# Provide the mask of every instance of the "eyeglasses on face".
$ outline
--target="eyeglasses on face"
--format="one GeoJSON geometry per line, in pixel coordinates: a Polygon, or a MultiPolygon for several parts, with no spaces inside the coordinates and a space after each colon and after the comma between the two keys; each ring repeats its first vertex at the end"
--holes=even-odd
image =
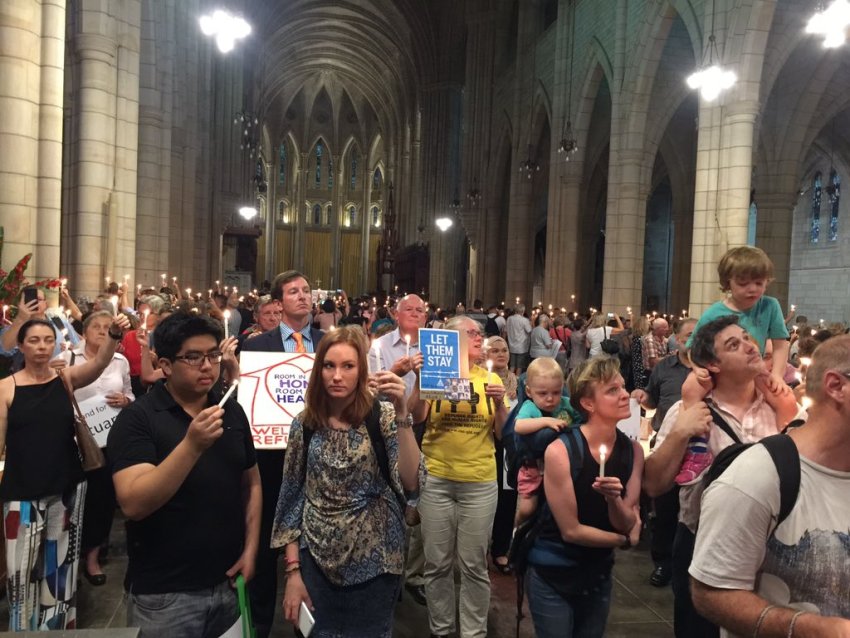
{"type": "Polygon", "coordinates": [[[192,367],[200,367],[206,359],[212,365],[218,364],[222,361],[223,355],[222,351],[209,352],[211,353],[190,352],[184,355],[178,355],[174,357],[175,360],[179,360],[192,367]]]}
{"type": "Polygon", "coordinates": [[[481,331],[476,329],[469,329],[465,330],[466,333],[468,338],[472,339],[477,338],[483,338],[483,335],[481,331]]]}

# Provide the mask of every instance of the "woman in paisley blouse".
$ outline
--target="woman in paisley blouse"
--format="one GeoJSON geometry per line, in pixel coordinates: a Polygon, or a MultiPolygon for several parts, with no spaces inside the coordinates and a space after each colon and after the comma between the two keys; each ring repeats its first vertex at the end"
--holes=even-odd
{"type": "Polygon", "coordinates": [[[287,579],[283,604],[286,619],[297,624],[301,602],[305,603],[316,619],[311,638],[338,636],[371,638],[391,636],[394,610],[403,574],[405,528],[402,505],[406,493],[416,492],[419,484],[420,456],[404,399],[405,383],[391,372],[381,371],[372,377],[373,389],[393,403],[378,402],[379,410],[372,412],[376,401],[370,389],[366,339],[360,327],[354,326],[333,329],[320,340],[305,399],[305,409],[292,423],[271,543],[272,547],[285,547],[285,572],[287,579]],[[366,422],[371,420],[373,431],[380,434],[388,465],[382,469],[366,422]]]}

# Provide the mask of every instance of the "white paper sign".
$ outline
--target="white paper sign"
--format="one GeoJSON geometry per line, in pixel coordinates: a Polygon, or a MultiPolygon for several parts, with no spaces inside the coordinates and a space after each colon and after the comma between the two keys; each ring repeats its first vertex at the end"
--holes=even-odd
{"type": "Polygon", "coordinates": [[[289,428],[293,418],[303,411],[305,395],[314,360],[314,355],[305,353],[296,354],[276,352],[261,352],[243,351],[240,356],[240,382],[238,390],[238,401],[245,411],[251,425],[255,447],[259,449],[284,449],[287,445],[289,428]]]}
{"type": "Polygon", "coordinates": [[[97,395],[84,401],[79,401],[79,406],[91,433],[97,443],[101,447],[106,447],[108,433],[121,409],[107,405],[105,396],[101,395],[97,395]]]}
{"type": "Polygon", "coordinates": [[[640,437],[640,406],[638,400],[630,397],[630,411],[631,413],[629,417],[618,422],[617,427],[631,439],[637,441],[640,437]]]}

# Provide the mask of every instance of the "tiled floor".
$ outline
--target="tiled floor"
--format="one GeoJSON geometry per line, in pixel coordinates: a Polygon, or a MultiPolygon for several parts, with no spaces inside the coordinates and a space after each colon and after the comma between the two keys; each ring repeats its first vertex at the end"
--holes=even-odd
{"type": "MultiPolygon", "coordinates": [[[[669,587],[661,589],[653,588],[646,582],[652,566],[647,550],[640,548],[626,552],[618,552],[614,573],[615,581],[613,600],[606,635],[612,638],[664,638],[673,636],[672,623],[672,594],[669,587]]],[[[106,586],[95,588],[84,581],[80,584],[78,618],[80,628],[124,627],[126,615],[122,582],[127,563],[122,522],[116,519],[108,561],[103,565],[109,579],[106,586]]],[[[516,586],[513,577],[490,573],[493,586],[488,633],[488,638],[513,638],[515,634],[516,586]]],[[[427,638],[429,634],[426,610],[405,596],[396,609],[396,622],[394,634],[395,638],[427,638]]],[[[295,637],[293,629],[284,623],[279,612],[272,635],[278,637],[295,637]]],[[[531,638],[533,634],[530,618],[521,622],[520,638],[531,638]]],[[[0,605],[0,628],[6,629],[8,614],[5,598],[0,605]]]]}

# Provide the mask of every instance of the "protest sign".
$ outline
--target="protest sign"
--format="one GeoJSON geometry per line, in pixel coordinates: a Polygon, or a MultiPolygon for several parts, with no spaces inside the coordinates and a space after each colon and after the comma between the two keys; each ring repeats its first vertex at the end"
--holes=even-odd
{"type": "Polygon", "coordinates": [[[238,401],[245,411],[251,425],[255,447],[259,449],[284,449],[287,445],[290,424],[295,416],[303,411],[306,390],[314,361],[314,354],[296,354],[276,352],[261,352],[243,351],[240,356],[241,373],[238,394],[238,401]]]}
{"type": "Polygon", "coordinates": [[[108,434],[113,424],[115,419],[120,412],[120,408],[109,406],[104,395],[96,395],[86,400],[78,402],[80,410],[85,419],[91,433],[99,447],[106,447],[108,434]]]}
{"type": "Polygon", "coordinates": [[[640,407],[639,403],[636,399],[630,398],[630,415],[629,417],[618,422],[617,427],[632,440],[639,440],[640,436],[640,407]]]}
{"type": "Polygon", "coordinates": [[[423,365],[420,371],[420,394],[423,399],[430,399],[446,397],[445,379],[457,379],[461,377],[461,353],[459,335],[458,331],[420,328],[419,333],[419,348],[423,355],[423,365]]]}

